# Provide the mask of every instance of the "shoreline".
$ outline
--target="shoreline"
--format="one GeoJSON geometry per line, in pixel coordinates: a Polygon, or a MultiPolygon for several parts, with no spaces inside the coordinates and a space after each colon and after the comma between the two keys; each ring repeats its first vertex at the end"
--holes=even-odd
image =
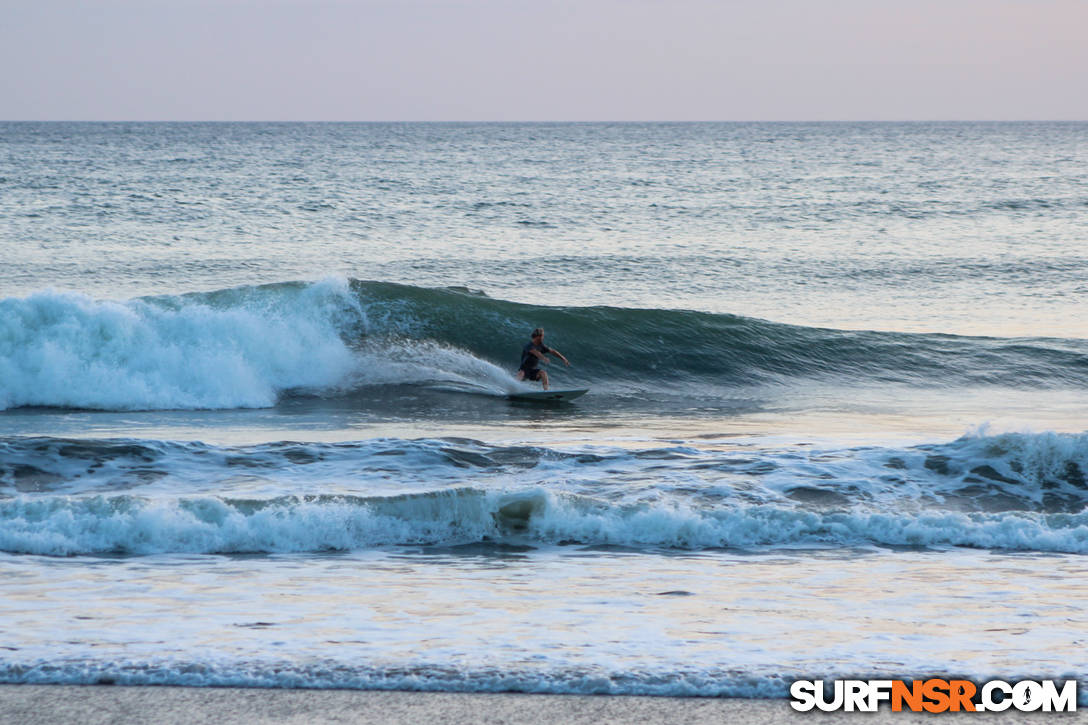
{"type": "MultiPolygon", "coordinates": [[[[743,725],[773,722],[826,723],[857,719],[873,724],[933,723],[932,714],[907,712],[849,713],[795,712],[786,699],[745,699],[501,693],[456,693],[440,692],[92,685],[36,685],[0,684],[0,721],[25,725],[127,723],[185,724],[206,722],[271,723],[334,723],[413,724],[421,722],[557,725],[603,725],[607,723],[719,723],[723,725],[743,725]]],[[[987,713],[983,719],[988,722],[1044,722],[1059,718],[1064,722],[1088,721],[1081,713],[987,713]]],[[[974,713],[942,713],[941,724],[980,722],[974,713]]]]}

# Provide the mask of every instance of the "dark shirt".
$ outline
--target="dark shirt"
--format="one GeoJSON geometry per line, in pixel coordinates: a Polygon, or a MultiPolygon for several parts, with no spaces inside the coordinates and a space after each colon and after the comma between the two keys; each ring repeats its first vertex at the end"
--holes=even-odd
{"type": "Polygon", "coordinates": [[[530,371],[537,369],[540,360],[530,352],[534,349],[541,354],[547,354],[553,351],[542,343],[540,345],[530,342],[523,347],[520,368],[521,370],[530,371]]]}

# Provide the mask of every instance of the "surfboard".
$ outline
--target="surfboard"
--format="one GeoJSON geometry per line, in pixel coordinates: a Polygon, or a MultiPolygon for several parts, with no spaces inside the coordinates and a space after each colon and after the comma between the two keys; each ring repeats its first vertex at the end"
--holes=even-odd
{"type": "Polygon", "coordinates": [[[588,392],[588,389],[569,389],[565,390],[531,391],[512,393],[506,397],[510,400],[538,402],[564,402],[572,400],[581,396],[588,392]]]}

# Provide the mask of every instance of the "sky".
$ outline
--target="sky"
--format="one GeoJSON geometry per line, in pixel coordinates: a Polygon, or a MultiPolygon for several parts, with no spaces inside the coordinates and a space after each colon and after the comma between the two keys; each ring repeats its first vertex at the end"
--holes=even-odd
{"type": "Polygon", "coordinates": [[[0,0],[0,120],[348,121],[1088,120],[1088,0],[0,0]]]}

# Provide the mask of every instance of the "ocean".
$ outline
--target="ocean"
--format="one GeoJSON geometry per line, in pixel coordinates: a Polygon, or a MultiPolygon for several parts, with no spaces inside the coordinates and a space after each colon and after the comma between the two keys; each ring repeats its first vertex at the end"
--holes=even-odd
{"type": "Polygon", "coordinates": [[[785,697],[793,679],[954,675],[979,680],[1088,678],[1088,123],[308,124],[0,123],[0,683],[141,684],[762,697],[785,697]],[[536,326],[572,363],[548,365],[553,387],[591,389],[574,403],[544,405],[511,401],[521,349],[536,326]]]}

